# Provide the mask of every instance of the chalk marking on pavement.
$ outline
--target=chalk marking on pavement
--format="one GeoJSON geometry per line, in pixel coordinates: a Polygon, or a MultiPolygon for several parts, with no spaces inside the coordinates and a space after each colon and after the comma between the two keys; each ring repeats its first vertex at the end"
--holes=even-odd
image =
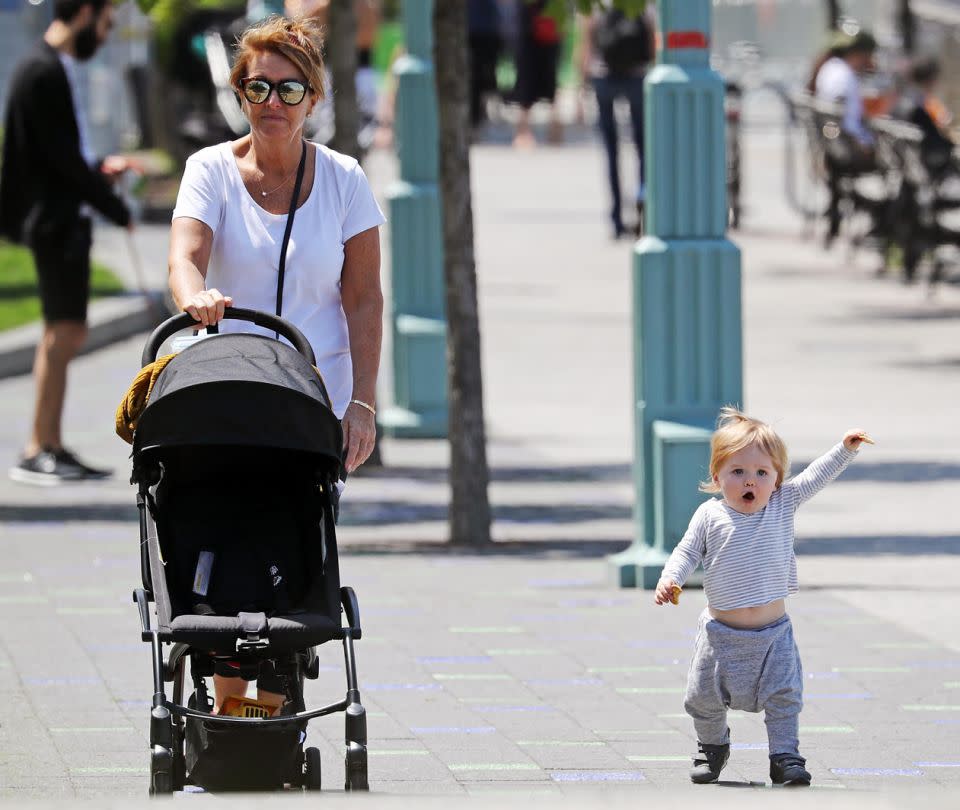
{"type": "Polygon", "coordinates": [[[500,673],[432,673],[432,677],[437,680],[462,681],[502,681],[513,680],[511,675],[500,673]]]}
{"type": "Polygon", "coordinates": [[[648,666],[622,666],[600,667],[588,667],[587,673],[603,674],[608,673],[628,673],[651,672],[664,672],[668,670],[667,666],[657,665],[652,665],[648,666]]]}
{"type": "Polygon", "coordinates": [[[519,705],[512,705],[508,706],[500,705],[479,705],[475,707],[475,711],[480,712],[492,713],[503,712],[535,712],[539,711],[548,712],[553,712],[557,710],[552,706],[538,705],[529,706],[519,705]]]}
{"type": "Polygon", "coordinates": [[[593,729],[591,732],[597,735],[606,737],[644,735],[679,735],[680,731],[673,729],[657,729],[653,730],[647,729],[640,730],[632,729],[627,730],[613,729],[593,729]]]}
{"type": "Polygon", "coordinates": [[[960,681],[949,681],[944,683],[944,687],[950,689],[956,689],[960,688],[960,681]]]}
{"type": "Polygon", "coordinates": [[[685,713],[664,713],[662,714],[657,714],[657,718],[670,719],[679,719],[677,718],[689,719],[689,715],[685,713]]]}
{"type": "Polygon", "coordinates": [[[803,699],[824,700],[874,700],[874,695],[868,692],[858,693],[812,693],[804,692],[803,699]]]}
{"type": "Polygon", "coordinates": [[[597,678],[561,678],[557,679],[531,679],[522,681],[527,685],[534,686],[561,686],[565,685],[584,686],[604,686],[605,682],[601,679],[597,678]]]}
{"type": "Polygon", "coordinates": [[[430,691],[443,689],[439,684],[395,683],[364,683],[361,687],[363,690],[376,692],[377,691],[398,691],[402,690],[419,691],[430,691]]]}
{"type": "Polygon", "coordinates": [[[812,725],[808,726],[802,725],[798,728],[801,733],[819,733],[821,734],[840,733],[844,734],[849,733],[855,733],[855,729],[849,726],[818,726],[812,725]]]}
{"type": "Polygon", "coordinates": [[[481,703],[485,704],[492,703],[514,703],[517,698],[505,697],[460,697],[459,700],[465,703],[481,703]]]}
{"type": "Polygon", "coordinates": [[[686,692],[686,687],[617,687],[615,691],[619,693],[628,694],[682,694],[686,692]]]}
{"type": "Polygon", "coordinates": [[[48,730],[53,733],[104,733],[127,732],[135,732],[138,730],[130,726],[118,727],[94,727],[70,726],[68,727],[52,727],[48,730]]]}
{"type": "Polygon", "coordinates": [[[908,650],[917,649],[930,649],[934,647],[933,643],[923,642],[876,642],[863,645],[865,649],[871,649],[908,650]]]}
{"type": "Polygon", "coordinates": [[[41,686],[51,686],[98,685],[103,682],[100,677],[92,676],[78,676],[74,677],[28,677],[23,679],[24,683],[41,686]]]}
{"type": "Polygon", "coordinates": [[[687,762],[692,758],[688,755],[630,755],[625,758],[633,762],[678,762],[680,761],[687,762]]]}
{"type": "Polygon", "coordinates": [[[731,743],[731,750],[768,750],[768,743],[731,743]]]}
{"type": "Polygon", "coordinates": [[[928,762],[918,762],[912,763],[919,768],[960,768],[960,762],[928,762]]]}
{"type": "Polygon", "coordinates": [[[480,656],[476,655],[472,656],[462,655],[461,656],[453,655],[451,656],[421,656],[416,659],[419,663],[426,664],[451,663],[492,663],[492,658],[488,655],[484,655],[480,656]]]}
{"type": "Polygon", "coordinates": [[[495,733],[497,729],[493,726],[461,727],[449,727],[440,726],[436,727],[410,727],[410,731],[415,734],[482,734],[495,733]]]}
{"type": "Polygon", "coordinates": [[[491,649],[486,651],[489,656],[517,656],[548,655],[557,654],[557,650],[549,648],[501,648],[497,649],[491,649]]]}
{"type": "Polygon", "coordinates": [[[534,747],[539,746],[570,747],[599,747],[607,745],[602,741],[578,741],[556,740],[536,740],[522,741],[522,740],[515,743],[520,746],[530,746],[534,747]]]}
{"type": "Polygon", "coordinates": [[[922,771],[918,769],[893,769],[871,768],[831,768],[830,771],[835,774],[845,776],[904,776],[915,777],[924,775],[922,771]]]}
{"type": "Polygon", "coordinates": [[[901,705],[901,709],[908,711],[960,711],[960,705],[931,705],[911,704],[901,705]]]}
{"type": "Polygon", "coordinates": [[[634,649],[682,649],[692,651],[692,642],[658,641],[633,641],[626,644],[626,647],[634,649]]]}
{"type": "Polygon", "coordinates": [[[424,749],[368,749],[368,754],[374,756],[415,756],[428,755],[432,752],[424,749]]]}
{"type": "Polygon", "coordinates": [[[554,781],[561,782],[634,782],[645,781],[645,775],[639,771],[550,771],[549,775],[554,781]]]}
{"type": "Polygon", "coordinates": [[[11,583],[16,583],[31,582],[35,580],[32,574],[28,572],[24,572],[19,574],[0,574],[0,584],[11,583]]]}
{"type": "Polygon", "coordinates": [[[0,596],[0,604],[43,604],[48,602],[47,598],[43,596],[29,595],[20,595],[16,596],[0,596]]]}
{"type": "Polygon", "coordinates": [[[539,766],[533,763],[516,763],[456,763],[447,765],[448,769],[455,772],[478,771],[525,771],[540,770],[539,766]]]}
{"type": "Polygon", "coordinates": [[[508,626],[496,627],[492,626],[480,627],[460,626],[448,627],[448,632],[452,633],[473,634],[503,633],[506,634],[517,634],[525,632],[524,628],[517,626],[508,626]]]}
{"type": "Polygon", "coordinates": [[[882,667],[884,666],[857,666],[853,667],[833,667],[832,671],[836,673],[907,673],[912,671],[910,667],[902,666],[882,667]]]}

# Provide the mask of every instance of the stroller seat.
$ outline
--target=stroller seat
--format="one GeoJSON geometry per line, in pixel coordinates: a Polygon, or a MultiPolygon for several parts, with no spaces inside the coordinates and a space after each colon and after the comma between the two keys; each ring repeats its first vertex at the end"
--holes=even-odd
{"type": "MultiPolygon", "coordinates": [[[[280,615],[268,617],[264,615],[264,639],[269,641],[270,651],[277,654],[297,651],[343,637],[339,622],[335,622],[326,614],[314,612],[286,616],[280,615]]],[[[170,622],[169,629],[160,634],[161,640],[188,644],[194,647],[221,654],[233,653],[236,649],[236,641],[244,637],[242,622],[239,617],[229,616],[187,614],[176,617],[170,622]]]]}

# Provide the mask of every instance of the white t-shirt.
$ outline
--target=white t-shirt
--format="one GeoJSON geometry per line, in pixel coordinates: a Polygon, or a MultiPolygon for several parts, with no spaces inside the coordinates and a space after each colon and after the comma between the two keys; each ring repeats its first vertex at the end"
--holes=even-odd
{"type": "MultiPolygon", "coordinates": [[[[342,308],[340,284],[345,242],[357,234],[386,222],[357,160],[317,144],[307,144],[317,151],[314,183],[309,198],[297,209],[286,256],[282,317],[297,326],[311,342],[337,418],[342,418],[352,394],[352,367],[346,318],[342,308]]],[[[188,216],[209,225],[214,234],[205,285],[232,297],[234,306],[275,313],[279,258],[288,214],[271,214],[259,206],[245,187],[229,141],[197,151],[187,161],[172,219],[188,216]]],[[[246,321],[224,320],[219,331],[275,334],[246,321]]]]}
{"type": "Polygon", "coordinates": [[[844,106],[842,126],[845,131],[852,135],[862,144],[869,145],[873,142],[873,136],[864,123],[864,107],[860,87],[860,81],[856,73],[844,59],[837,57],[832,57],[823,64],[817,74],[815,81],[816,98],[834,104],[838,103],[844,106]]]}

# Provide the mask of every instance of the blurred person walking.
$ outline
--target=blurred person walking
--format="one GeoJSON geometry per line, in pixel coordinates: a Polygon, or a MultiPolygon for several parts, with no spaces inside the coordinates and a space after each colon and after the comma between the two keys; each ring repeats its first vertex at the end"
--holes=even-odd
{"type": "Polygon", "coordinates": [[[79,353],[87,335],[87,309],[90,280],[91,222],[89,204],[120,226],[132,227],[128,207],[112,190],[109,182],[135,166],[128,159],[115,155],[99,160],[93,155],[86,117],[78,96],[78,63],[88,61],[105,42],[113,24],[113,8],[109,0],[54,0],[54,17],[40,42],[27,54],[14,73],[5,118],[5,135],[0,192],[0,232],[15,242],[22,242],[32,251],[36,267],[44,323],[34,362],[35,399],[32,429],[20,462],[8,472],[15,481],[44,485],[109,477],[112,472],[82,462],[62,444],[61,427],[69,362],[79,353]]]}
{"type": "Polygon", "coordinates": [[[611,221],[615,240],[628,233],[622,215],[622,199],[619,169],[619,148],[615,104],[618,98],[625,99],[629,105],[632,136],[637,153],[638,177],[635,198],[638,218],[635,229],[637,237],[642,234],[645,195],[643,92],[645,74],[656,55],[655,28],[655,12],[649,4],[644,13],[629,17],[622,11],[607,8],[594,11],[590,16],[584,18],[584,33],[580,58],[580,68],[585,84],[588,80],[595,91],[598,108],[598,123],[606,154],[611,203],[611,221]]]}
{"type": "Polygon", "coordinates": [[[548,138],[552,143],[560,143],[563,137],[562,128],[555,102],[562,34],[558,21],[544,12],[549,0],[520,0],[518,11],[517,41],[515,57],[516,67],[516,79],[511,98],[520,108],[513,144],[517,147],[530,148],[537,144],[530,125],[530,111],[537,101],[544,100],[550,102],[551,110],[548,138]]]}
{"type": "Polygon", "coordinates": [[[470,54],[470,116],[471,126],[475,129],[483,123],[486,117],[484,106],[485,97],[497,90],[496,68],[502,46],[500,9],[497,0],[468,0],[468,34],[470,54]]]}

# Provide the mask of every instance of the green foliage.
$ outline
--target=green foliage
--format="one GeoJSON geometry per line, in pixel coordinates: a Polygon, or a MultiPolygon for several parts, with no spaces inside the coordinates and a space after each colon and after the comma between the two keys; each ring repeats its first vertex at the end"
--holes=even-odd
{"type": "MultiPolygon", "coordinates": [[[[583,14],[588,14],[594,10],[598,9],[603,5],[601,0],[573,0],[572,4],[570,0],[548,0],[544,12],[561,22],[570,14],[571,8],[583,14]]],[[[641,14],[646,8],[649,0],[613,0],[613,7],[632,17],[641,14]]]]}
{"type": "MultiPolygon", "coordinates": [[[[0,331],[38,320],[41,316],[36,277],[32,256],[25,248],[0,241],[0,331]]],[[[113,273],[102,266],[94,264],[92,269],[91,286],[91,298],[120,294],[123,290],[123,285],[113,273]]]]}

